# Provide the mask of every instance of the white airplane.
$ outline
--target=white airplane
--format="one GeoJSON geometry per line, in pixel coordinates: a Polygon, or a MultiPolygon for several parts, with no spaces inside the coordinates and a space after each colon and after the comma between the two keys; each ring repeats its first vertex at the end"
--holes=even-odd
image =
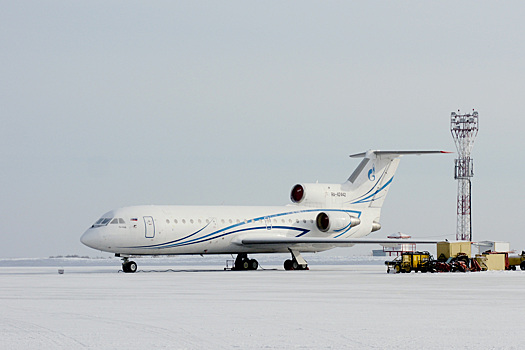
{"type": "MultiPolygon", "coordinates": [[[[137,264],[128,258],[133,255],[237,254],[233,270],[254,270],[258,268],[257,260],[247,258],[250,253],[276,253],[291,252],[292,258],[284,262],[285,270],[301,270],[308,269],[307,261],[299,253],[306,252],[319,252],[337,247],[368,243],[381,244],[400,243],[390,239],[367,239],[362,237],[380,229],[380,212],[402,155],[449,153],[444,151],[388,151],[371,150],[350,156],[356,158],[364,158],[346,181],[341,184],[296,184],[291,191],[291,205],[270,207],[258,206],[135,206],[116,209],[106,213],[81,236],[81,242],[91,248],[112,253],[123,259],[122,268],[124,272],[136,272],[137,264]]],[[[404,243],[435,243],[435,241],[417,240],[404,240],[404,243]]]]}

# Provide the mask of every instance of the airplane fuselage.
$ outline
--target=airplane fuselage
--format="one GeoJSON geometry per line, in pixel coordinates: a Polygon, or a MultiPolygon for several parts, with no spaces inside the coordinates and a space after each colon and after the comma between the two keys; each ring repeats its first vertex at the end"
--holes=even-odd
{"type": "MultiPolygon", "coordinates": [[[[360,238],[371,232],[372,220],[366,220],[361,211],[342,209],[319,209],[296,205],[270,207],[254,206],[134,206],[114,210],[103,215],[99,224],[95,224],[85,232],[82,238],[83,243],[95,249],[120,254],[146,255],[252,253],[288,252],[287,247],[275,246],[256,246],[252,247],[238,244],[240,237],[270,236],[279,237],[360,238]],[[320,212],[337,213],[344,213],[361,219],[361,223],[356,227],[346,227],[336,232],[323,232],[318,229],[315,221],[320,212]]],[[[334,247],[312,245],[301,250],[310,252],[323,251],[334,247]]]]}

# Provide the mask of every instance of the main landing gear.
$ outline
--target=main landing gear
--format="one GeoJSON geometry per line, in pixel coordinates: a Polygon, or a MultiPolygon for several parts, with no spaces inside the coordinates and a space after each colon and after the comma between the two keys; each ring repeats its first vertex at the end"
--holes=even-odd
{"type": "Polygon", "coordinates": [[[133,261],[129,261],[129,258],[127,257],[123,257],[122,260],[123,260],[122,267],[123,272],[128,273],[133,273],[137,271],[137,264],[133,261]]]}
{"type": "Polygon", "coordinates": [[[257,260],[253,259],[249,259],[246,253],[239,253],[236,258],[232,270],[257,270],[259,265],[257,260]]]}
{"type": "Polygon", "coordinates": [[[284,269],[287,270],[309,270],[306,260],[301,256],[299,252],[295,250],[289,249],[292,255],[292,259],[287,259],[284,263],[284,269]]]}

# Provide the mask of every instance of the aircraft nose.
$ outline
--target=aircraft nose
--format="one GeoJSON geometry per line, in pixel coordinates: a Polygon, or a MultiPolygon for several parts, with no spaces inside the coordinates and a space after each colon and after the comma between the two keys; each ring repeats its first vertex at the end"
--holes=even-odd
{"type": "Polygon", "coordinates": [[[98,249],[100,249],[98,247],[101,243],[101,236],[99,230],[91,228],[92,229],[89,229],[81,236],[80,241],[85,245],[91,248],[98,249]]]}

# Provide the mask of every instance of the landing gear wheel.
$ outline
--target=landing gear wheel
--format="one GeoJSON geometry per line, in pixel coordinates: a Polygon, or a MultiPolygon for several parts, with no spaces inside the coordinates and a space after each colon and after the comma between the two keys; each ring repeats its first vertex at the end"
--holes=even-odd
{"type": "Polygon", "coordinates": [[[289,259],[284,262],[284,269],[287,270],[309,270],[308,266],[301,265],[294,259],[289,259]]]}
{"type": "Polygon", "coordinates": [[[288,270],[309,270],[308,265],[306,260],[301,256],[300,251],[294,249],[288,248],[292,256],[292,260],[286,260],[284,264],[285,269],[288,270]]]}
{"type": "Polygon", "coordinates": [[[137,264],[133,261],[126,261],[122,263],[122,268],[125,273],[133,273],[137,271],[137,264]]]}
{"type": "Polygon", "coordinates": [[[249,259],[246,253],[241,253],[239,254],[238,254],[233,267],[232,270],[257,270],[257,269],[259,265],[257,260],[253,259],[249,259]]]}

